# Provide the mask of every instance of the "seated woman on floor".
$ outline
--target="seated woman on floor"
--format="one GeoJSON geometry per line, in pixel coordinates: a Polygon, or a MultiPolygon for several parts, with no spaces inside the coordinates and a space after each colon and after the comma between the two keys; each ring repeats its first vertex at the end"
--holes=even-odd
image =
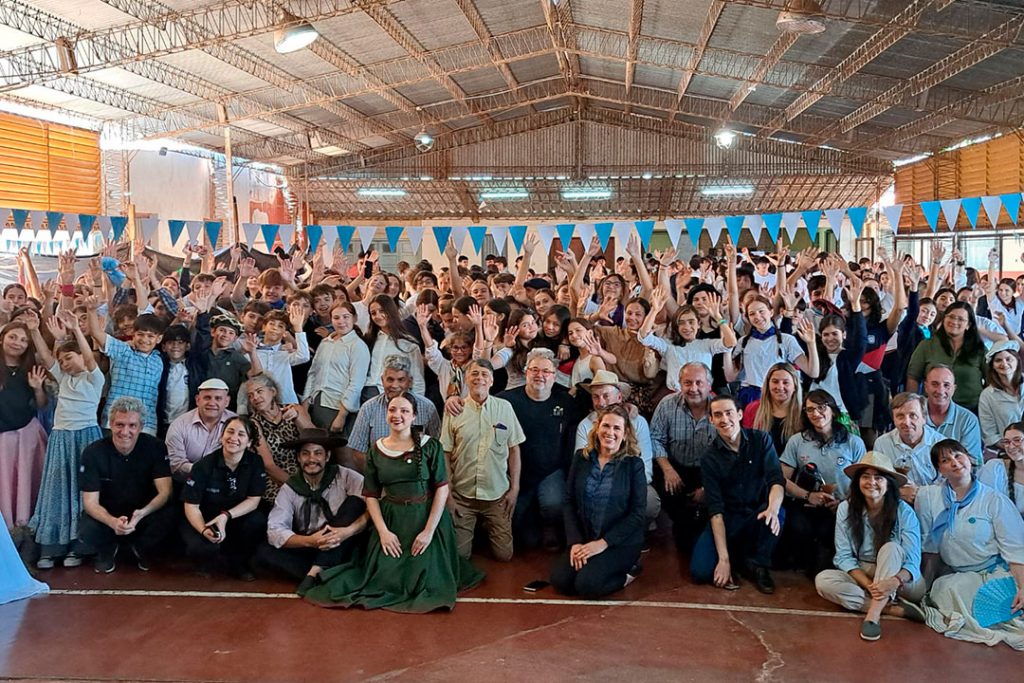
{"type": "Polygon", "coordinates": [[[952,571],[934,580],[925,604],[928,626],[950,638],[993,645],[1004,641],[1016,650],[1024,650],[1024,618],[1018,617],[986,628],[981,626],[973,614],[974,599],[985,583],[1012,576],[1017,588],[1011,603],[1012,612],[1024,608],[1024,521],[1007,497],[977,480],[972,472],[972,457],[959,442],[946,438],[931,448],[931,461],[944,482],[920,488],[915,503],[924,539],[924,564],[926,576],[938,573],[939,560],[952,571]]]}
{"type": "Polygon", "coordinates": [[[880,618],[883,613],[923,622],[924,614],[916,604],[926,591],[920,572],[921,552],[920,526],[912,508],[899,497],[899,488],[907,482],[906,476],[897,472],[886,454],[871,451],[856,463],[845,466],[844,473],[851,481],[848,499],[838,504],[835,528],[835,568],[822,571],[815,578],[816,589],[820,596],[849,610],[866,613],[859,633],[864,640],[879,640],[881,633],[880,618]]]}
{"type": "Polygon", "coordinates": [[[404,391],[387,401],[387,419],[390,433],[373,443],[367,453],[363,492],[372,527],[365,556],[319,573],[321,583],[308,589],[304,598],[323,607],[361,606],[368,609],[383,608],[399,612],[422,613],[454,607],[457,593],[480,583],[484,575],[459,556],[452,519],[445,505],[449,492],[444,452],[439,441],[422,433],[420,426],[414,427],[417,403],[411,394],[404,391]]]}
{"type": "Polygon", "coordinates": [[[569,550],[557,559],[552,569],[551,582],[560,593],[588,598],[600,598],[621,589],[635,578],[644,541],[647,486],[643,462],[628,411],[621,403],[602,411],[588,437],[586,447],[578,451],[573,458],[568,479],[568,504],[565,508],[565,530],[569,550]]]}

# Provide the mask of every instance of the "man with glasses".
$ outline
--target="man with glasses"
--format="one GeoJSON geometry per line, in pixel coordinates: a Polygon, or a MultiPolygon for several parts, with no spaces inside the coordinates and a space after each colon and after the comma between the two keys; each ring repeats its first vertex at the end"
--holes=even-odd
{"type": "Polygon", "coordinates": [[[973,457],[975,468],[982,465],[982,444],[980,423],[978,417],[952,400],[956,387],[955,378],[952,370],[949,366],[938,364],[930,367],[926,374],[923,387],[927,400],[926,418],[928,426],[932,427],[945,438],[951,438],[961,443],[973,457]]]}
{"type": "Polygon", "coordinates": [[[520,490],[512,520],[513,533],[517,547],[530,548],[541,544],[553,551],[563,546],[562,513],[567,498],[566,477],[572,451],[574,434],[579,418],[574,400],[564,388],[555,384],[556,363],[554,353],[548,349],[534,349],[528,354],[525,371],[527,383],[522,387],[502,392],[499,396],[511,404],[525,435],[525,439],[520,445],[521,472],[520,477],[520,490]]]}

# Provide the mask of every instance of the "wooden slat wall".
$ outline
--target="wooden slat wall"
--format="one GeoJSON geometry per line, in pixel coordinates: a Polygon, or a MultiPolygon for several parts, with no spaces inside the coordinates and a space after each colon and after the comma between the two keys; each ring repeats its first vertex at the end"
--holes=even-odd
{"type": "MultiPolygon", "coordinates": [[[[900,233],[931,233],[930,229],[918,204],[924,201],[1005,194],[1024,190],[1024,141],[1021,136],[1010,134],[999,138],[936,156],[898,169],[895,178],[896,202],[906,205],[898,228],[900,233]]],[[[997,228],[1015,228],[1002,210],[997,228]]],[[[970,225],[961,211],[956,230],[970,230],[970,225]]],[[[992,228],[983,209],[978,220],[979,228],[992,228]]],[[[939,224],[941,229],[945,229],[945,218],[940,215],[939,224]]]]}
{"type": "Polygon", "coordinates": [[[53,124],[29,118],[0,113],[0,206],[93,214],[100,213],[101,188],[99,134],[91,131],[53,124]]]}

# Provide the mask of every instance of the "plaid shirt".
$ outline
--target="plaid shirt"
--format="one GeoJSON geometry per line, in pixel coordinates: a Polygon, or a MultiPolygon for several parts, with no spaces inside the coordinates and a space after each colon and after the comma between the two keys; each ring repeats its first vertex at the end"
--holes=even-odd
{"type": "Polygon", "coordinates": [[[137,352],[128,344],[117,339],[113,335],[107,334],[104,352],[111,360],[110,375],[110,387],[102,418],[102,426],[109,428],[108,407],[117,399],[123,396],[130,396],[140,399],[147,408],[144,418],[144,432],[155,435],[157,430],[157,409],[160,381],[165,363],[157,350],[144,354],[137,352]]]}
{"type": "MultiPolygon", "coordinates": [[[[348,439],[348,447],[356,451],[366,453],[370,445],[378,439],[388,435],[391,431],[387,421],[386,395],[381,394],[364,403],[360,408],[348,439]]],[[[431,401],[414,393],[410,393],[416,401],[416,414],[413,424],[423,426],[425,434],[435,438],[440,437],[441,423],[435,406],[431,401]]]]}
{"type": "Polygon", "coordinates": [[[708,451],[717,434],[709,419],[709,409],[700,420],[695,420],[686,403],[683,395],[679,393],[667,397],[660,402],[653,415],[650,425],[651,438],[654,458],[668,458],[674,464],[684,467],[700,467],[702,455],[708,451]]]}

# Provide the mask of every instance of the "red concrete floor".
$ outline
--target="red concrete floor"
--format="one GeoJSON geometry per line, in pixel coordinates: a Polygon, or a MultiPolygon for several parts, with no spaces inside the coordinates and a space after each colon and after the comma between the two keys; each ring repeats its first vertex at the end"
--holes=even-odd
{"type": "Polygon", "coordinates": [[[110,575],[98,576],[89,568],[49,571],[43,576],[58,593],[0,607],[0,678],[35,680],[309,682],[372,680],[417,681],[619,681],[929,681],[1018,680],[1022,656],[1003,645],[995,648],[947,640],[924,627],[899,620],[885,620],[883,641],[866,644],[857,637],[859,619],[822,602],[803,575],[777,571],[778,593],[765,597],[746,584],[736,593],[690,585],[668,543],[659,543],[645,558],[645,571],[639,580],[609,602],[595,604],[561,599],[549,589],[527,594],[521,586],[546,574],[550,558],[537,553],[505,565],[479,559],[489,576],[484,585],[468,593],[453,612],[418,616],[356,610],[323,610],[287,596],[291,584],[266,578],[249,585],[226,579],[204,579],[180,570],[157,569],[146,575],[127,563],[110,575]],[[80,594],[87,591],[161,591],[158,595],[80,594]]]}

